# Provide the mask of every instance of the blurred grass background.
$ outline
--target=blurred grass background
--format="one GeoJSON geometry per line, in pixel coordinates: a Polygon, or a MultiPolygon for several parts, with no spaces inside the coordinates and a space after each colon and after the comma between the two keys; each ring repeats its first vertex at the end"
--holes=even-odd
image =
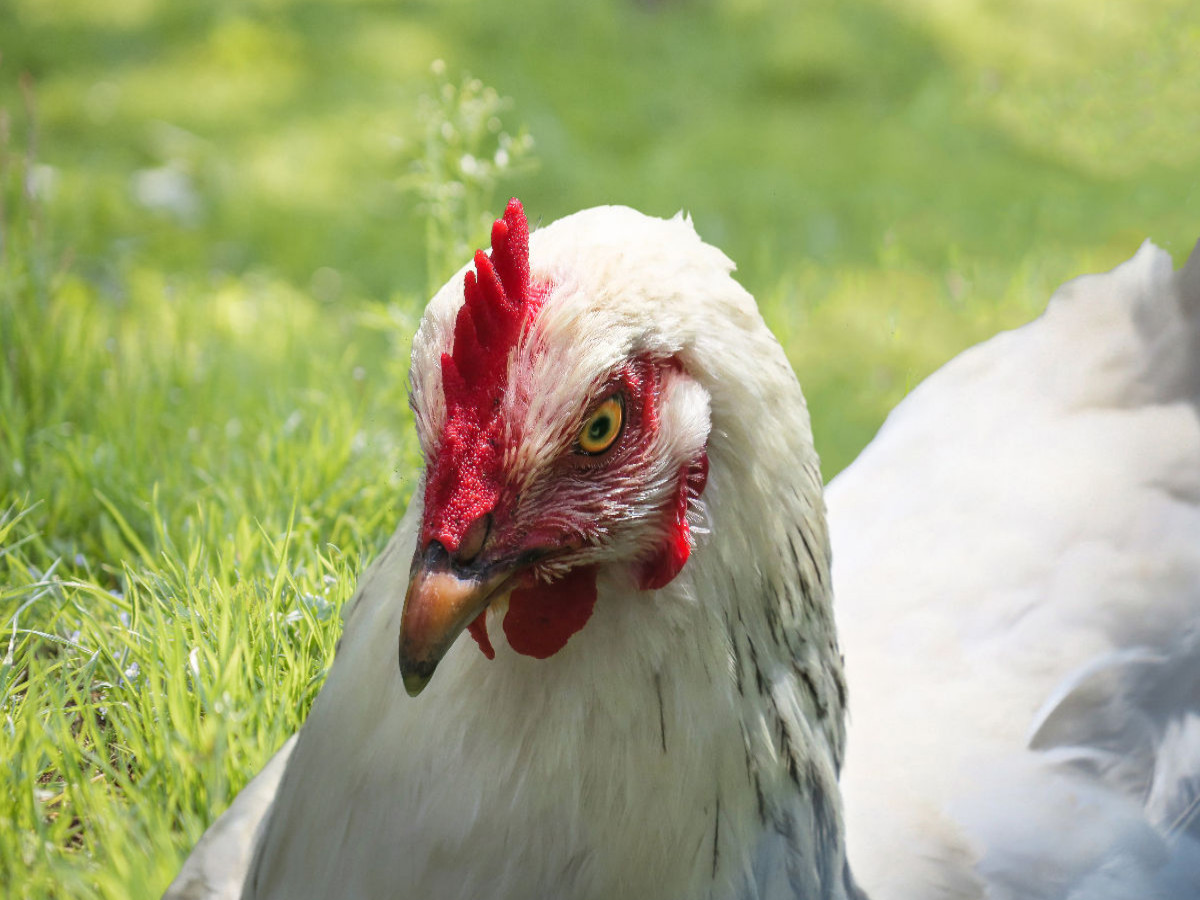
{"type": "Polygon", "coordinates": [[[966,345],[1035,316],[1062,280],[1121,262],[1148,236],[1182,259],[1200,232],[1200,15],[1191,0],[863,0],[857,3],[708,0],[495,3],[298,0],[247,2],[7,0],[0,13],[0,525],[0,895],[19,897],[157,897],[207,823],[305,715],[337,637],[336,611],[404,508],[417,463],[405,398],[407,342],[426,296],[513,193],[544,223],[585,206],[621,202],[661,216],[689,210],[701,234],[733,256],[806,386],[827,478],[851,461],[888,411],[915,382],[966,345]],[[452,88],[467,71],[480,80],[444,101],[430,65],[440,58],[452,88]]]}

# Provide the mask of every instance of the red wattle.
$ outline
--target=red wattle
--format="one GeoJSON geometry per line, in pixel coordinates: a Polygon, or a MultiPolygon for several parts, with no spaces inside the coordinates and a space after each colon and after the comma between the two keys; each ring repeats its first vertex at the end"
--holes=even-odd
{"type": "Polygon", "coordinates": [[[495,652],[489,637],[486,626],[486,610],[483,610],[468,626],[468,631],[479,647],[484,656],[490,660],[495,659],[495,652]]]}
{"type": "Polygon", "coordinates": [[[690,530],[686,517],[690,499],[701,495],[706,485],[708,473],[708,461],[706,452],[701,451],[700,455],[690,464],[681,470],[678,489],[671,508],[672,521],[668,536],[655,554],[644,562],[638,570],[638,585],[643,590],[658,590],[670,583],[680,572],[690,556],[691,545],[690,530]]]}
{"type": "Polygon", "coordinates": [[[691,546],[689,536],[690,532],[685,522],[682,526],[675,526],[671,534],[663,543],[656,554],[642,565],[639,572],[638,585],[643,590],[658,590],[671,582],[682,569],[690,555],[691,546]]]}
{"type": "Polygon", "coordinates": [[[594,567],[581,567],[571,571],[561,579],[552,583],[537,583],[530,587],[517,588],[510,594],[508,611],[503,621],[503,629],[511,647],[520,654],[540,659],[545,659],[562,649],[573,634],[582,629],[591,616],[597,597],[596,579],[594,567]]]}

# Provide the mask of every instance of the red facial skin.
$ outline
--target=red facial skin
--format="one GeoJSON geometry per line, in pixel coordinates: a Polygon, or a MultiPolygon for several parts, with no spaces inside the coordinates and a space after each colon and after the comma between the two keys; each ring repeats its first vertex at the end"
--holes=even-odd
{"type": "MultiPolygon", "coordinates": [[[[519,202],[514,199],[492,229],[492,254],[476,253],[474,273],[467,272],[464,288],[465,301],[456,318],[453,353],[442,355],[442,383],[448,412],[436,449],[428,460],[421,548],[438,540],[453,557],[467,531],[479,517],[491,514],[496,525],[487,553],[515,557],[528,550],[553,555],[579,549],[588,530],[587,487],[594,493],[604,484],[632,487],[659,426],[658,402],[663,373],[679,366],[672,360],[633,359],[594,397],[597,403],[619,392],[625,401],[624,429],[612,448],[595,458],[564,447],[563,474],[579,489],[582,469],[596,471],[576,503],[566,503],[581,519],[580,527],[570,534],[514,527],[516,497],[507,488],[511,478],[503,469],[501,399],[508,387],[509,354],[536,316],[550,287],[530,282],[527,223],[519,202]]],[[[585,563],[552,582],[540,581],[532,568],[511,593],[503,627],[511,648],[525,655],[543,659],[557,652],[590,619],[596,599],[596,569],[585,563]]],[[[677,490],[660,512],[668,520],[667,535],[652,555],[636,564],[636,578],[641,589],[659,590],[677,576],[690,555],[691,538],[686,516],[691,499],[703,492],[707,476],[707,457],[703,452],[680,471],[677,490]]],[[[489,660],[495,656],[486,628],[485,614],[480,614],[467,628],[489,660]]]]}
{"type": "MultiPolygon", "coordinates": [[[[618,393],[624,398],[625,421],[621,435],[608,451],[592,458],[571,447],[564,448],[559,478],[576,477],[575,490],[566,498],[556,495],[548,502],[558,511],[568,507],[581,523],[577,531],[566,534],[536,530],[505,535],[505,523],[497,529],[496,544],[512,554],[531,549],[554,552],[576,549],[596,513],[588,509],[587,498],[618,492],[623,485],[634,492],[660,423],[658,408],[663,375],[679,367],[671,360],[634,359],[596,395],[596,404],[618,393]]],[[[543,659],[556,653],[590,618],[597,596],[595,566],[580,565],[555,581],[545,582],[528,575],[511,594],[502,627],[512,649],[525,655],[543,659]]],[[[666,586],[681,572],[693,546],[686,514],[691,502],[704,491],[709,463],[703,451],[689,464],[680,468],[676,489],[657,513],[667,520],[666,533],[654,553],[633,565],[636,582],[642,590],[656,590],[666,586]]],[[[495,657],[487,632],[485,615],[481,614],[468,629],[487,658],[495,657]]],[[[492,514],[498,523],[513,522],[512,512],[503,502],[492,514]]]]}

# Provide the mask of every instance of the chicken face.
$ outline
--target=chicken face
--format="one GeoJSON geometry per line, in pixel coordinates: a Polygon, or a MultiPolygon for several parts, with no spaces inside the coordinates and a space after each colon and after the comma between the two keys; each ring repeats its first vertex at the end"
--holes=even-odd
{"type": "Polygon", "coordinates": [[[542,659],[556,653],[586,624],[597,598],[596,575],[603,568],[645,590],[661,589],[677,575],[689,557],[692,539],[688,520],[707,478],[708,397],[674,352],[621,324],[579,320],[572,302],[581,285],[530,277],[526,217],[514,200],[493,229],[491,257],[481,251],[464,278],[464,301],[454,315],[453,329],[417,337],[440,350],[440,385],[419,369],[414,351],[413,403],[426,460],[423,517],[402,618],[399,653],[406,688],[414,695],[424,687],[441,657],[465,627],[487,657],[495,656],[484,615],[490,606],[501,613],[504,636],[513,651],[542,659]]]}

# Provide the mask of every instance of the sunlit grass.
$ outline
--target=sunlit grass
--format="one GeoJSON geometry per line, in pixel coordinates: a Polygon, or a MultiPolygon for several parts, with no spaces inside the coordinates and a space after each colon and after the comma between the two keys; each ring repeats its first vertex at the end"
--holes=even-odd
{"type": "MultiPolygon", "coordinates": [[[[11,610],[1,679],[6,743],[0,863],[6,896],[118,897],[153,896],[174,873],[180,843],[197,840],[213,808],[221,808],[303,718],[334,648],[336,608],[347,596],[363,551],[316,545],[303,531],[270,535],[260,523],[242,518],[224,540],[207,527],[202,507],[177,534],[189,547],[186,557],[168,538],[156,513],[150,516],[159,532],[146,546],[111,505],[107,510],[127,543],[128,564],[117,570],[82,559],[41,572],[16,548],[5,552],[5,607],[11,610]]],[[[22,523],[10,515],[6,526],[19,533],[22,523]]]]}
{"type": "Polygon", "coordinates": [[[4,260],[0,264],[0,692],[0,893],[7,897],[152,897],[161,891],[205,826],[303,719],[331,657],[340,628],[337,615],[365,562],[386,538],[412,490],[416,460],[405,396],[406,345],[414,320],[403,308],[350,295],[327,303],[267,276],[195,278],[139,265],[122,268],[119,293],[81,276],[49,249],[46,222],[28,176],[38,165],[29,147],[9,142],[2,147],[4,260]]]}
{"type": "Polygon", "coordinates": [[[702,235],[732,255],[804,383],[827,476],[847,464],[906,390],[961,348],[1033,317],[1063,279],[1117,264],[1150,235],[1182,258],[1197,234],[1200,19],[1183,0],[1035,3],[716,0],[571,4],[534,0],[518,18],[503,3],[169,2],[145,0],[113,6],[16,0],[0,8],[0,650],[0,894],[7,897],[156,897],[207,824],[303,718],[331,658],[341,604],[405,507],[418,465],[405,392],[408,343],[429,284],[455,265],[490,207],[517,193],[537,223],[598,203],[627,203],[661,216],[688,209],[702,235]],[[476,144],[494,161],[500,134],[533,133],[541,166],[464,179],[464,142],[430,143],[429,64],[444,57],[450,84],[465,70],[479,76],[476,144]],[[471,204],[443,202],[464,183],[471,204]],[[486,127],[491,113],[504,113],[504,132],[486,127]]]}

